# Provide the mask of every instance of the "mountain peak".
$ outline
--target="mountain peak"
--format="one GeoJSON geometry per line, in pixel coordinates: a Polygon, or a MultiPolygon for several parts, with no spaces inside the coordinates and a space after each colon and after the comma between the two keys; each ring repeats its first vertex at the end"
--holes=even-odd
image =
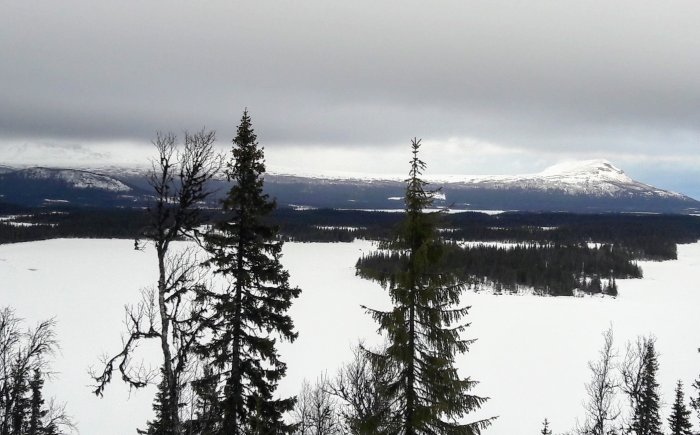
{"type": "Polygon", "coordinates": [[[614,165],[610,161],[603,159],[593,159],[595,160],[573,161],[568,161],[556,164],[547,168],[537,175],[548,178],[554,177],[561,178],[569,177],[575,179],[600,180],[629,183],[633,181],[625,172],[614,165]]]}
{"type": "Polygon", "coordinates": [[[580,173],[584,172],[593,173],[599,172],[606,173],[612,173],[620,175],[624,175],[624,171],[615,166],[609,161],[605,159],[591,159],[593,160],[571,161],[566,161],[558,163],[547,168],[540,173],[542,175],[558,175],[570,173],[580,173]]]}

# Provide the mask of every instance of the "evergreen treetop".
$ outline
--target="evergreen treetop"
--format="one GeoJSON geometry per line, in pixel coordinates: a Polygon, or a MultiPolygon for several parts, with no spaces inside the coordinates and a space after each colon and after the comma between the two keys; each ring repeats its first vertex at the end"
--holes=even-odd
{"type": "Polygon", "coordinates": [[[552,431],[549,426],[549,423],[548,419],[544,418],[546,419],[543,422],[543,426],[541,431],[540,434],[545,435],[552,435],[552,431]]]}
{"type": "Polygon", "coordinates": [[[640,396],[633,411],[631,427],[631,431],[637,435],[662,435],[661,428],[659,385],[656,379],[658,368],[658,356],[655,349],[655,340],[651,339],[644,342],[646,343],[642,357],[642,369],[640,381],[641,383],[639,392],[640,396]]]}
{"type": "Polygon", "coordinates": [[[670,432],[671,435],[692,435],[692,426],[690,419],[691,412],[686,405],[682,382],[679,380],[676,387],[675,394],[675,399],[672,407],[672,411],[668,421],[670,432]]]}

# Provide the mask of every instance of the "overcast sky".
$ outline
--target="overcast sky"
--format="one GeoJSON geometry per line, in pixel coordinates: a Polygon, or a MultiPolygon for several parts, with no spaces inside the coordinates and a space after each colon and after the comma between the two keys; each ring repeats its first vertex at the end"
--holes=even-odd
{"type": "Polygon", "coordinates": [[[229,142],[244,107],[248,107],[271,169],[310,172],[406,173],[410,137],[424,138],[424,156],[432,174],[496,174],[537,172],[560,160],[606,158],[640,180],[700,197],[700,1],[406,1],[159,1],[59,1],[51,2],[3,1],[0,5],[0,159],[10,163],[42,153],[46,159],[79,154],[85,161],[104,159],[116,162],[141,161],[155,130],[215,129],[223,146],[229,142]]]}

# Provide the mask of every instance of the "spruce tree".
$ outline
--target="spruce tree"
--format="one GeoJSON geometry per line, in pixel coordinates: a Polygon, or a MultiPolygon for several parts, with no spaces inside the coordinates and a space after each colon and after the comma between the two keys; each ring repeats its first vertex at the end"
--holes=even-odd
{"type": "MultiPolygon", "coordinates": [[[[162,375],[161,380],[158,386],[158,390],[153,402],[153,409],[155,413],[155,418],[147,423],[147,430],[141,430],[137,429],[137,433],[144,435],[170,435],[174,434],[173,426],[174,426],[169,416],[169,390],[166,376],[162,375]]],[[[163,373],[164,369],[161,369],[161,373],[163,373]]]]}
{"type": "Polygon", "coordinates": [[[294,407],[295,398],[273,398],[278,383],[286,373],[286,364],[280,360],[276,347],[277,338],[292,341],[297,337],[292,320],[287,314],[292,302],[300,293],[300,289],[290,287],[288,280],[289,276],[280,263],[282,242],[278,237],[278,229],[266,220],[275,207],[275,202],[263,193],[264,155],[251,124],[251,119],[246,109],[233,141],[232,156],[226,167],[227,180],[233,183],[223,203],[225,219],[217,223],[205,239],[210,258],[205,264],[213,269],[215,274],[224,277],[229,284],[223,291],[206,291],[204,297],[214,308],[207,321],[211,334],[211,342],[201,348],[203,355],[221,375],[223,384],[222,415],[222,432],[228,435],[289,433],[292,428],[283,419],[283,415],[294,407]]]}
{"type": "Polygon", "coordinates": [[[195,420],[189,423],[193,433],[201,435],[213,435],[217,434],[220,428],[221,403],[219,395],[219,376],[214,372],[210,366],[205,366],[202,376],[192,384],[197,397],[195,413],[195,420]]]}
{"type": "Polygon", "coordinates": [[[48,412],[44,407],[45,401],[42,393],[44,382],[41,373],[39,369],[35,369],[33,379],[28,383],[31,391],[31,405],[29,422],[27,435],[44,435],[46,432],[43,425],[43,420],[48,412]]]}
{"type": "Polygon", "coordinates": [[[467,312],[469,307],[456,307],[463,287],[452,274],[436,272],[441,257],[442,247],[436,229],[435,215],[426,211],[433,203],[434,192],[427,190],[427,183],[421,177],[426,165],[418,156],[421,141],[414,138],[412,142],[412,157],[405,197],[405,220],[399,233],[389,248],[402,254],[401,269],[390,278],[387,285],[394,307],[390,312],[366,309],[379,324],[379,329],[386,334],[388,346],[384,352],[371,354],[372,363],[395,368],[397,375],[385,389],[396,406],[394,417],[396,433],[409,435],[426,434],[478,434],[491,423],[489,419],[467,424],[462,422],[466,414],[480,407],[486,399],[468,393],[476,383],[469,378],[461,378],[454,366],[456,355],[466,352],[473,341],[460,338],[467,325],[458,323],[467,312]]]}
{"type": "Polygon", "coordinates": [[[690,419],[691,411],[686,407],[682,383],[679,379],[675,392],[675,400],[672,407],[672,411],[668,421],[670,431],[670,435],[692,435],[692,426],[690,419]]]}
{"type": "Polygon", "coordinates": [[[549,429],[549,424],[548,419],[545,418],[544,422],[543,420],[543,426],[541,431],[540,434],[545,435],[552,435],[552,432],[550,428],[549,429]]]}
{"type": "Polygon", "coordinates": [[[13,388],[11,394],[13,397],[11,401],[14,405],[10,414],[10,418],[12,430],[10,433],[13,435],[21,435],[25,433],[31,407],[31,401],[28,395],[30,391],[28,380],[28,368],[21,363],[20,356],[14,368],[12,376],[13,380],[13,388]]]}
{"type": "Polygon", "coordinates": [[[691,408],[695,411],[697,419],[700,420],[700,378],[694,380],[692,385],[695,395],[691,394],[690,399],[690,404],[691,408]]]}
{"type": "Polygon", "coordinates": [[[659,411],[660,405],[659,390],[659,385],[656,380],[656,376],[658,369],[658,356],[655,349],[654,339],[646,341],[642,359],[642,371],[640,381],[640,396],[633,411],[631,430],[635,435],[661,435],[661,419],[659,411]]]}

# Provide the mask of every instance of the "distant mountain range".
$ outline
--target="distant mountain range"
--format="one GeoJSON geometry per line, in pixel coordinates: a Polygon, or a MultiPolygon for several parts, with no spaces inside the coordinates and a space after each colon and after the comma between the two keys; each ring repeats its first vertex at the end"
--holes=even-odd
{"type": "MultiPolygon", "coordinates": [[[[429,180],[431,188],[440,188],[435,205],[458,210],[509,210],[532,211],[611,212],[691,213],[700,211],[700,202],[681,194],[668,191],[634,180],[606,160],[591,160],[553,166],[538,174],[510,176],[447,177],[429,180]]],[[[148,203],[149,191],[144,170],[109,167],[87,170],[39,167],[19,168],[0,166],[0,202],[37,206],[60,203],[73,205],[110,207],[143,206],[148,203]]],[[[268,193],[277,199],[279,205],[296,207],[364,209],[401,209],[403,205],[403,180],[386,177],[372,178],[352,178],[267,174],[265,186],[268,193]]],[[[218,190],[220,197],[226,190],[226,180],[217,180],[212,187],[218,190]]]]}

